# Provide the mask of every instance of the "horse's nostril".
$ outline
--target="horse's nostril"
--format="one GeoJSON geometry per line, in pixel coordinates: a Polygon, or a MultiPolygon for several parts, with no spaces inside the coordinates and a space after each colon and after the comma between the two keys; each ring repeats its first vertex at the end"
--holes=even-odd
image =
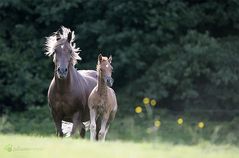
{"type": "Polygon", "coordinates": [[[69,70],[66,68],[59,68],[61,67],[57,68],[58,73],[63,74],[61,73],[65,73],[69,70]]]}

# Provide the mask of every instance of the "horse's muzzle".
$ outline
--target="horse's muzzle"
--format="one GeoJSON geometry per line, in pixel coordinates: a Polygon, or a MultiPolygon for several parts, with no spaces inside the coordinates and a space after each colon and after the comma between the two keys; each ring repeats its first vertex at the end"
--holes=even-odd
{"type": "Polygon", "coordinates": [[[68,69],[66,68],[60,68],[60,66],[57,70],[57,75],[59,79],[65,79],[67,77],[68,69]]]}
{"type": "Polygon", "coordinates": [[[106,77],[106,80],[107,86],[112,87],[113,85],[114,80],[113,79],[112,77],[106,77]]]}

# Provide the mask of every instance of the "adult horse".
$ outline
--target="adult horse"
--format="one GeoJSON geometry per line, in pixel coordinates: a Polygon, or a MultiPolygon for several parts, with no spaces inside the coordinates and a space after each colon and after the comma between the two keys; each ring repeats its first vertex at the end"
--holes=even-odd
{"type": "Polygon", "coordinates": [[[49,87],[48,92],[48,101],[51,113],[53,117],[56,129],[57,136],[63,137],[62,127],[62,121],[68,121],[73,123],[71,135],[79,128],[81,137],[85,137],[85,131],[84,126],[82,122],[89,121],[89,109],[87,104],[89,94],[96,85],[97,81],[97,75],[96,71],[92,70],[82,70],[78,71],[74,66],[78,62],[76,61],[81,59],[79,55],[79,48],[76,48],[74,41],[75,37],[74,32],[69,29],[62,26],[58,31],[53,33],[51,36],[46,38],[46,55],[53,56],[53,60],[55,67],[54,76],[49,87]]]}

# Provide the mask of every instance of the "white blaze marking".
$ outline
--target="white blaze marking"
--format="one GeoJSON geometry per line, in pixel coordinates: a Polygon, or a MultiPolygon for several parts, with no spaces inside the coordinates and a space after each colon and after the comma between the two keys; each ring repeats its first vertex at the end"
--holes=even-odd
{"type": "Polygon", "coordinates": [[[64,47],[64,45],[61,45],[62,50],[64,47]]]}
{"type": "Polygon", "coordinates": [[[108,68],[109,66],[107,63],[106,67],[108,68]]]}

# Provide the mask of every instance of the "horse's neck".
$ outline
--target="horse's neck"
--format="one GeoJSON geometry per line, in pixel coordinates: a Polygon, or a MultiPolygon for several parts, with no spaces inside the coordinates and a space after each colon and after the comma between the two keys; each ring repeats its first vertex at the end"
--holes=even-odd
{"type": "Polygon", "coordinates": [[[100,73],[99,72],[98,79],[98,85],[97,83],[98,88],[97,92],[98,92],[100,96],[106,96],[107,94],[107,86],[104,79],[103,80],[103,75],[100,73]]]}
{"type": "Polygon", "coordinates": [[[73,82],[74,82],[73,78],[73,74],[74,75],[76,70],[75,69],[72,65],[69,65],[68,72],[66,79],[59,79],[55,73],[55,79],[56,87],[60,93],[61,92],[64,93],[71,90],[73,82]]]}

